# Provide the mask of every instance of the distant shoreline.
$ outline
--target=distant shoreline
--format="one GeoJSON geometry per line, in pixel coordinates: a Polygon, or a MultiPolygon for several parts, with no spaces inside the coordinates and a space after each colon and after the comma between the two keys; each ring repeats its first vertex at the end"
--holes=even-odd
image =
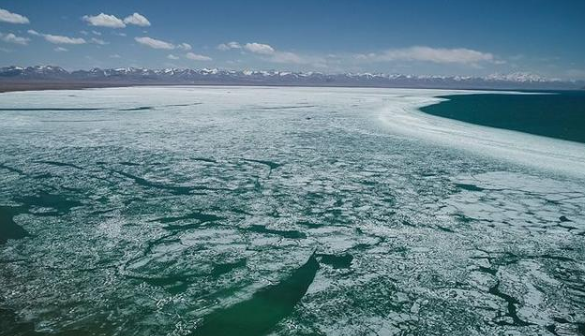
{"type": "Polygon", "coordinates": [[[566,91],[584,91],[581,89],[529,89],[507,88],[493,88],[479,87],[475,88],[471,87],[461,88],[425,86],[377,86],[373,85],[369,86],[363,85],[322,85],[314,84],[310,85],[296,84],[292,84],[244,83],[216,83],[212,82],[192,83],[144,83],[122,82],[117,83],[107,82],[74,82],[16,81],[6,82],[0,81],[0,93],[31,91],[60,90],[78,90],[83,89],[106,88],[163,86],[216,86],[220,87],[225,86],[240,86],[251,87],[256,86],[279,87],[320,87],[343,88],[361,88],[392,89],[420,89],[443,90],[480,91],[514,91],[537,92],[566,91]]]}
{"type": "Polygon", "coordinates": [[[180,69],[176,68],[164,69],[128,68],[82,70],[68,71],[58,66],[40,65],[36,66],[20,67],[16,66],[0,67],[0,92],[40,90],[141,86],[189,85],[196,86],[244,86],[297,87],[395,88],[417,89],[466,90],[489,90],[508,91],[512,90],[533,91],[568,90],[585,90],[585,81],[550,79],[525,73],[516,73],[504,75],[475,76],[435,76],[373,73],[332,73],[310,72],[229,70],[215,69],[180,69]]]}
{"type": "Polygon", "coordinates": [[[106,88],[121,87],[136,86],[136,84],[102,83],[75,82],[71,83],[61,82],[0,82],[0,93],[28,91],[60,90],[72,90],[94,88],[106,88]]]}

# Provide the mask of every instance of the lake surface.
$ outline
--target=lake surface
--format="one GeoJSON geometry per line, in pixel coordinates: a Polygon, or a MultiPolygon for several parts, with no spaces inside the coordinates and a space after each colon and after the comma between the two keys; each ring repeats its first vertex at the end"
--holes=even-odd
{"type": "Polygon", "coordinates": [[[0,335],[584,335],[585,321],[585,144],[453,121],[420,112],[418,108],[441,102],[441,96],[474,97],[455,91],[379,89],[194,87],[146,87],[71,91],[18,92],[0,95],[0,335]]]}
{"type": "Polygon", "coordinates": [[[423,107],[422,111],[434,115],[476,124],[524,132],[532,134],[585,143],[585,91],[567,91],[541,94],[482,94],[445,96],[446,101],[433,105],[423,107]]]}

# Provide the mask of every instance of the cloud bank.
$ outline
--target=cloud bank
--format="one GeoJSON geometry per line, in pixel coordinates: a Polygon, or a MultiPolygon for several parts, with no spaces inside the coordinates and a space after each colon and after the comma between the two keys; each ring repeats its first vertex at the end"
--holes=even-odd
{"type": "Polygon", "coordinates": [[[175,46],[171,43],[160,40],[155,39],[148,37],[137,37],[136,36],[135,41],[143,45],[156,49],[166,49],[168,50],[175,49],[175,46]]]}
{"type": "MultiPolygon", "coordinates": [[[[55,44],[63,44],[76,45],[89,43],[83,38],[80,38],[64,36],[60,35],[46,34],[39,32],[35,30],[30,29],[26,32],[33,36],[40,36],[44,38],[48,42],[55,44]]],[[[103,45],[108,44],[108,43],[100,39],[92,38],[90,42],[103,45]]],[[[62,49],[58,51],[63,51],[62,49]]]]}
{"type": "Polygon", "coordinates": [[[125,18],[124,17],[123,23],[133,25],[144,27],[151,26],[151,24],[148,19],[140,14],[135,12],[131,15],[125,18]]]}
{"type": "Polygon", "coordinates": [[[101,13],[95,16],[90,16],[86,15],[82,17],[82,20],[86,22],[91,26],[101,27],[114,28],[125,28],[126,24],[120,19],[113,15],[103,14],[105,13],[101,13]]]}
{"type": "Polygon", "coordinates": [[[217,48],[218,49],[222,51],[226,51],[232,49],[240,49],[243,47],[237,42],[229,42],[227,43],[223,43],[218,45],[217,48]]]}
{"type": "Polygon", "coordinates": [[[275,49],[269,45],[268,44],[254,43],[247,43],[244,45],[244,49],[250,52],[263,55],[271,55],[275,53],[275,49]]]}
{"type": "Polygon", "coordinates": [[[94,16],[88,15],[83,16],[82,20],[86,22],[91,26],[111,28],[124,28],[128,25],[133,25],[142,27],[146,27],[151,26],[150,21],[144,16],[136,12],[122,19],[121,19],[113,15],[102,13],[94,16]]]}
{"type": "Polygon", "coordinates": [[[101,45],[105,45],[109,44],[109,43],[101,39],[95,38],[91,38],[90,42],[96,44],[101,45]]]}
{"type": "Polygon", "coordinates": [[[301,55],[288,51],[280,51],[270,45],[256,42],[241,44],[237,42],[230,42],[217,45],[217,49],[224,51],[239,49],[247,51],[257,56],[262,60],[267,62],[289,64],[309,64],[318,67],[326,67],[326,61],[324,57],[301,55]]]}
{"type": "Polygon", "coordinates": [[[172,43],[161,40],[156,39],[149,37],[146,36],[142,37],[136,37],[134,40],[141,44],[149,47],[155,49],[160,49],[171,50],[176,49],[183,50],[187,51],[192,49],[191,45],[185,43],[181,43],[176,45],[172,43]]]}
{"type": "Polygon", "coordinates": [[[0,8],[0,22],[3,22],[15,24],[29,24],[30,22],[28,18],[22,15],[10,12],[10,11],[3,9],[0,8]]]}
{"type": "Polygon", "coordinates": [[[209,57],[204,55],[197,54],[190,52],[185,54],[185,57],[188,59],[196,61],[212,61],[212,58],[209,57]]]}
{"type": "Polygon", "coordinates": [[[176,46],[178,49],[187,50],[187,51],[192,49],[191,45],[190,45],[186,43],[182,43],[176,46]]]}
{"type": "Polygon", "coordinates": [[[42,34],[42,35],[45,39],[47,41],[54,44],[65,44],[76,45],[83,44],[87,43],[85,39],[81,38],[74,38],[65,36],[48,34],[42,34]]]}
{"type": "Polygon", "coordinates": [[[27,45],[30,40],[30,39],[23,37],[19,37],[13,34],[14,33],[3,34],[5,33],[0,33],[0,40],[7,43],[10,43],[22,45],[27,45]]]}
{"type": "Polygon", "coordinates": [[[424,46],[414,46],[414,47],[394,49],[389,49],[381,53],[360,54],[355,57],[360,60],[383,62],[400,61],[414,61],[431,62],[441,64],[460,64],[467,65],[476,64],[482,62],[496,62],[496,57],[492,54],[464,48],[455,48],[451,49],[443,48],[435,48],[424,46]]]}

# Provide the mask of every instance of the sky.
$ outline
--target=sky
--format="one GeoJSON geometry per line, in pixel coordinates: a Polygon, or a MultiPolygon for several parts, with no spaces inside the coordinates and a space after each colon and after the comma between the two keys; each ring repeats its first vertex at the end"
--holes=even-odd
{"type": "Polygon", "coordinates": [[[516,0],[512,1],[448,0],[366,0],[354,1],[340,0],[238,1],[234,0],[192,1],[111,0],[99,1],[69,0],[0,0],[0,66],[58,65],[70,70],[95,68],[143,67],[156,69],[173,67],[186,68],[214,68],[244,70],[317,71],[327,73],[360,72],[393,73],[420,75],[450,75],[473,76],[527,72],[550,78],[585,79],[585,0],[516,0]]]}

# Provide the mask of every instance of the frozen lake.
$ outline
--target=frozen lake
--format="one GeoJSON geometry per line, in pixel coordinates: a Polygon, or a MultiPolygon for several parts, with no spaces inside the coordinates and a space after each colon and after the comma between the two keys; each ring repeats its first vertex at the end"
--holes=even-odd
{"type": "Polygon", "coordinates": [[[473,125],[425,114],[416,109],[442,100],[434,97],[465,92],[432,90],[226,87],[146,87],[67,91],[21,92],[0,95],[0,335],[68,334],[101,335],[583,335],[585,331],[585,144],[473,125]]]}

